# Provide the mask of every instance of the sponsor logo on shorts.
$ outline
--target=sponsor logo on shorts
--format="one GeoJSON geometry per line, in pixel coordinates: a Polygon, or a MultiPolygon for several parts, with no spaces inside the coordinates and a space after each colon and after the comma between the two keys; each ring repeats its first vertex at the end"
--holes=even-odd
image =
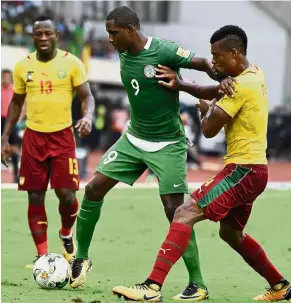
{"type": "Polygon", "coordinates": [[[148,78],[154,78],[156,74],[156,71],[154,66],[152,65],[147,65],[146,67],[145,65],[144,72],[145,76],[148,78]]]}
{"type": "Polygon", "coordinates": [[[182,183],[178,184],[174,183],[173,186],[175,188],[180,186],[184,184],[182,183]]]}
{"type": "Polygon", "coordinates": [[[25,177],[20,177],[19,179],[19,183],[20,185],[24,185],[25,181],[25,177]]]}
{"type": "Polygon", "coordinates": [[[75,178],[73,178],[73,180],[76,184],[77,186],[78,184],[78,180],[75,178]]]}

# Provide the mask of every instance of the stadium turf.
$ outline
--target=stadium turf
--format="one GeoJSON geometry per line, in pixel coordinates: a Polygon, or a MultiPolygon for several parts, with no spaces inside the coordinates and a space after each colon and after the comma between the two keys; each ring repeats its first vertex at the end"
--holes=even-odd
{"type": "MultiPolygon", "coordinates": [[[[164,216],[162,207],[156,189],[115,189],[108,195],[103,208],[103,213],[94,237],[90,253],[93,263],[93,270],[88,276],[88,282],[81,290],[71,290],[68,284],[64,289],[48,291],[40,289],[33,280],[31,271],[24,269],[24,265],[34,259],[35,252],[27,223],[27,200],[26,193],[13,190],[2,190],[2,303],[62,303],[71,302],[98,303],[121,302],[111,294],[112,287],[118,285],[132,285],[136,282],[142,282],[150,271],[158,249],[168,230],[168,224],[164,216]]],[[[199,244],[202,267],[210,293],[210,298],[207,302],[219,303],[232,302],[237,303],[252,302],[251,298],[264,291],[265,281],[249,268],[244,261],[218,238],[218,224],[208,222],[198,223],[196,230],[199,244]]],[[[263,245],[271,259],[284,274],[291,279],[291,239],[290,235],[291,225],[291,191],[272,191],[268,190],[255,203],[253,212],[246,230],[263,245]]],[[[57,207],[57,203],[52,191],[47,194],[47,208],[49,223],[48,233],[50,244],[50,251],[60,253],[60,243],[58,237],[58,230],[60,222],[57,207]]],[[[170,302],[171,296],[181,291],[187,284],[187,274],[182,259],[174,268],[167,279],[163,290],[164,302],[170,302]]],[[[77,194],[81,200],[82,191],[77,194]]]]}

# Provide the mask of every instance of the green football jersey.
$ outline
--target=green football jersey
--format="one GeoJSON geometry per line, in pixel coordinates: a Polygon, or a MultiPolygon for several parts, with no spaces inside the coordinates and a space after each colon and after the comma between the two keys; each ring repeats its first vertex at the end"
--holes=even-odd
{"type": "Polygon", "coordinates": [[[130,117],[131,121],[127,131],[134,136],[145,140],[157,142],[177,140],[181,138],[185,137],[184,127],[180,118],[179,101],[179,92],[164,87],[158,83],[159,79],[155,78],[156,73],[155,68],[159,64],[167,66],[177,71],[181,68],[187,68],[194,54],[189,51],[184,49],[177,44],[172,42],[155,38],[149,38],[147,43],[142,51],[134,57],[127,52],[120,53],[120,71],[123,84],[127,92],[130,104],[130,117]]]}

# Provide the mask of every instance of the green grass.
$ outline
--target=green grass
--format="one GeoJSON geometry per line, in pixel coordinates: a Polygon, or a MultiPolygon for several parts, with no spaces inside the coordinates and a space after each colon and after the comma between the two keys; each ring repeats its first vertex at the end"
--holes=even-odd
{"type": "MultiPolygon", "coordinates": [[[[48,291],[40,289],[33,280],[31,272],[24,269],[24,265],[30,262],[35,257],[35,251],[28,227],[27,220],[27,198],[25,193],[14,190],[2,190],[2,303],[9,303],[56,303],[79,302],[90,303],[121,302],[111,294],[112,287],[116,285],[130,285],[144,280],[150,271],[158,249],[168,230],[168,224],[164,216],[157,190],[133,189],[115,189],[107,196],[102,216],[95,233],[90,253],[93,263],[93,270],[89,275],[88,283],[80,290],[73,290],[67,285],[64,289],[56,291],[48,291]]],[[[203,272],[210,292],[210,302],[217,303],[233,302],[237,303],[252,302],[251,298],[264,290],[265,281],[249,268],[239,256],[220,240],[217,233],[219,225],[211,222],[203,222],[198,224],[196,228],[203,272]]],[[[262,244],[276,265],[291,280],[291,239],[290,235],[291,225],[291,191],[266,191],[255,204],[252,215],[246,230],[262,244]]],[[[163,288],[164,302],[175,302],[170,300],[171,296],[181,291],[187,285],[187,273],[181,260],[170,273],[163,288]]],[[[60,220],[57,210],[57,202],[52,191],[47,194],[47,209],[49,221],[49,227],[48,232],[50,244],[50,251],[60,253],[60,244],[58,238],[58,231],[60,220]]],[[[81,190],[78,194],[80,200],[82,195],[81,190]]]]}

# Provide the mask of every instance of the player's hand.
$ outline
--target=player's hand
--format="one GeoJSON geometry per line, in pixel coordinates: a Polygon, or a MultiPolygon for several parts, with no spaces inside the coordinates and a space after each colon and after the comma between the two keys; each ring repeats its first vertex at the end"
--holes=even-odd
{"type": "Polygon", "coordinates": [[[236,91],[235,83],[237,83],[237,81],[236,79],[232,77],[228,77],[228,78],[223,79],[219,85],[218,84],[217,90],[218,88],[218,93],[223,95],[225,94],[230,97],[233,97],[236,91]]]}
{"type": "Polygon", "coordinates": [[[91,133],[92,127],[92,120],[89,118],[85,117],[81,119],[77,122],[77,123],[75,127],[78,131],[80,137],[84,137],[89,135],[91,133]]]}
{"type": "Polygon", "coordinates": [[[212,105],[212,101],[201,99],[200,99],[198,104],[196,104],[196,107],[198,107],[200,111],[201,115],[201,119],[204,118],[204,117],[207,113],[208,112],[212,105]]]}
{"type": "Polygon", "coordinates": [[[1,163],[3,163],[7,168],[8,166],[7,162],[11,154],[11,148],[7,137],[3,136],[2,138],[1,136],[1,163]]]}
{"type": "Polygon", "coordinates": [[[170,89],[176,90],[179,88],[180,80],[177,73],[168,67],[160,65],[157,66],[159,67],[154,69],[160,74],[157,74],[154,76],[158,79],[165,79],[165,78],[169,80],[169,82],[161,81],[163,80],[158,81],[158,83],[170,89]]]}

